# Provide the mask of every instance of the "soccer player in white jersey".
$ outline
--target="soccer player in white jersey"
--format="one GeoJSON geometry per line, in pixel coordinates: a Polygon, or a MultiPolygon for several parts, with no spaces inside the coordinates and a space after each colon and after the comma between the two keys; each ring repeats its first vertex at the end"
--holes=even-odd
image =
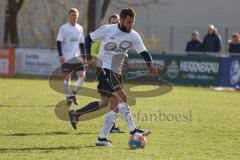
{"type": "MultiPolygon", "coordinates": [[[[97,57],[101,43],[101,40],[98,40],[94,42],[91,47],[91,55],[95,57],[93,58],[97,57]]],[[[116,24],[120,23],[120,18],[118,14],[112,14],[109,18],[109,24],[116,24]]],[[[110,131],[110,133],[124,133],[124,131],[121,131],[120,128],[115,126],[115,123],[114,123],[110,131]]]]}
{"type": "Polygon", "coordinates": [[[81,54],[85,54],[84,35],[82,26],[77,23],[79,15],[79,11],[75,8],[71,8],[68,13],[69,15],[69,22],[66,23],[66,24],[61,25],[57,36],[57,47],[59,55],[59,60],[62,65],[62,70],[64,74],[65,77],[64,82],[64,89],[66,96],[68,106],[69,104],[70,106],[73,100],[74,105],[78,105],[77,94],[83,83],[85,75],[85,70],[83,65],[83,61],[81,57],[81,54]],[[76,72],[78,78],[75,84],[74,88],[72,92],[70,91],[71,73],[76,72]]]}
{"type": "Polygon", "coordinates": [[[143,57],[145,61],[150,73],[155,73],[157,72],[156,68],[153,64],[151,55],[147,51],[139,35],[136,31],[132,29],[134,25],[135,19],[135,11],[131,8],[126,8],[121,10],[120,17],[120,24],[105,25],[101,27],[95,31],[89,34],[85,39],[87,59],[89,65],[91,65],[93,62],[92,58],[90,54],[91,47],[91,43],[96,40],[100,38],[101,42],[97,63],[97,78],[99,83],[98,86],[98,91],[101,96],[101,101],[97,102],[97,101],[90,103],[81,109],[69,111],[69,115],[71,124],[75,129],[79,119],[79,116],[99,109],[99,108],[107,106],[110,102],[111,111],[107,114],[105,119],[103,128],[97,139],[96,144],[98,146],[111,146],[111,144],[107,137],[111,128],[118,116],[118,111],[122,116],[124,121],[126,122],[131,134],[139,133],[143,135],[147,135],[152,132],[149,130],[143,130],[136,128],[135,123],[134,123],[127,103],[127,99],[125,93],[123,89],[122,78],[122,68],[124,60],[127,55],[127,51],[132,45],[138,53],[143,57]]]}

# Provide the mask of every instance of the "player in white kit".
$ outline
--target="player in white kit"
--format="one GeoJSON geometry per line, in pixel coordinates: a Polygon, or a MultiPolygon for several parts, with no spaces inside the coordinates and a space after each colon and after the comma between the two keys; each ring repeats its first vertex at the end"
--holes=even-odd
{"type": "Polygon", "coordinates": [[[133,47],[144,59],[148,68],[150,73],[156,73],[156,68],[153,64],[151,55],[147,51],[143,43],[141,38],[137,32],[132,29],[134,25],[135,19],[135,11],[131,8],[126,8],[121,10],[120,17],[120,24],[105,25],[101,27],[95,31],[89,34],[85,39],[87,58],[90,66],[93,62],[92,58],[90,54],[91,43],[96,40],[100,39],[101,43],[97,61],[97,78],[99,83],[98,86],[98,91],[101,96],[101,101],[97,102],[97,101],[90,103],[81,109],[69,111],[69,115],[71,124],[75,129],[78,122],[80,116],[86,113],[92,112],[106,106],[110,103],[111,112],[107,113],[105,120],[103,128],[96,142],[96,146],[111,146],[111,144],[107,137],[111,128],[118,116],[118,112],[120,112],[130,131],[130,134],[138,133],[143,135],[147,135],[152,132],[149,130],[141,130],[136,127],[131,115],[124,90],[123,91],[122,74],[122,68],[125,57],[126,58],[128,49],[133,46],[133,47]]]}
{"type": "MultiPolygon", "coordinates": [[[[91,46],[91,54],[94,58],[98,56],[96,55],[98,55],[101,42],[102,41],[98,40],[94,42],[91,46]]],[[[108,18],[109,20],[109,24],[116,24],[120,23],[120,18],[118,14],[113,14],[108,18]]],[[[121,131],[119,127],[116,127],[115,123],[114,123],[110,131],[110,133],[124,133],[124,131],[121,131]]]]}
{"type": "Polygon", "coordinates": [[[85,71],[82,58],[81,59],[81,54],[85,54],[84,35],[82,26],[77,23],[79,15],[79,11],[75,8],[71,8],[68,13],[69,15],[69,22],[61,26],[60,27],[57,37],[57,47],[59,55],[59,60],[62,65],[62,70],[64,74],[65,77],[64,82],[64,89],[66,96],[68,106],[69,105],[71,105],[73,99],[73,101],[74,105],[78,105],[77,94],[83,83],[85,75],[85,71]],[[74,88],[72,92],[70,91],[71,73],[76,72],[78,78],[75,84],[74,88]]]}

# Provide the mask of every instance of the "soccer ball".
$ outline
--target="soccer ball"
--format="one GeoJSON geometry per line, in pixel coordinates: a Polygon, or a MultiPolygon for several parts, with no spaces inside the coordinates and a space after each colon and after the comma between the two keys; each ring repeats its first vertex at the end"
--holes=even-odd
{"type": "Polygon", "coordinates": [[[128,144],[131,150],[132,149],[144,148],[145,145],[147,141],[145,137],[143,135],[139,134],[134,134],[130,136],[130,139],[128,144]]]}

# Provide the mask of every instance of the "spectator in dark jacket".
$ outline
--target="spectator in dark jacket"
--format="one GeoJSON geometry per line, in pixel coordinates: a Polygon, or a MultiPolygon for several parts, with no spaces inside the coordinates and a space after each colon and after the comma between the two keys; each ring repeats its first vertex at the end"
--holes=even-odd
{"type": "Polygon", "coordinates": [[[192,36],[191,40],[187,43],[186,47],[185,51],[186,49],[186,52],[202,52],[203,50],[203,46],[201,40],[200,42],[199,33],[198,31],[194,31],[192,34],[192,36]]]}
{"type": "Polygon", "coordinates": [[[234,33],[232,36],[232,38],[229,43],[229,47],[228,49],[229,53],[233,56],[240,56],[240,37],[239,33],[234,33]]]}
{"type": "Polygon", "coordinates": [[[220,52],[221,48],[221,37],[217,32],[216,27],[215,29],[214,25],[209,25],[208,30],[207,36],[206,34],[203,40],[203,51],[206,52],[220,52]]]}

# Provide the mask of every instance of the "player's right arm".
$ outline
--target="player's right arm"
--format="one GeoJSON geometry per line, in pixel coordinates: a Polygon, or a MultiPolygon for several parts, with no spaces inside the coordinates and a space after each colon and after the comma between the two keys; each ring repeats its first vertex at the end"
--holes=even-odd
{"type": "Polygon", "coordinates": [[[57,48],[59,56],[59,60],[62,65],[65,61],[62,51],[62,41],[64,40],[63,31],[62,27],[61,26],[58,32],[57,39],[57,48]]]}
{"type": "Polygon", "coordinates": [[[87,62],[88,60],[89,64],[93,63],[93,58],[92,60],[91,52],[92,42],[93,42],[99,39],[101,40],[105,38],[105,36],[108,31],[108,27],[109,26],[105,25],[101,27],[95,31],[91,33],[85,38],[86,54],[87,62]]]}

